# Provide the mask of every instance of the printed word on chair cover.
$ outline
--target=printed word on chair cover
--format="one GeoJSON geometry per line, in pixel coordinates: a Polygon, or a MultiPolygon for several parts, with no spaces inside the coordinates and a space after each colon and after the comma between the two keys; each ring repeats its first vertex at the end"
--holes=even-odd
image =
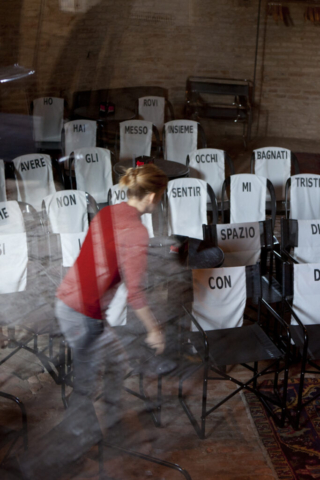
{"type": "Polygon", "coordinates": [[[230,223],[241,223],[265,220],[267,179],[266,178],[251,174],[240,174],[230,176],[230,196],[231,208],[230,223]]]}
{"type": "Polygon", "coordinates": [[[53,177],[51,159],[49,155],[39,154],[30,154],[18,157],[13,160],[15,175],[18,201],[22,201],[28,203],[34,207],[37,211],[41,211],[42,202],[43,198],[56,192],[53,177]]]}
{"type": "Polygon", "coordinates": [[[283,237],[282,247],[286,249],[294,247],[292,254],[295,261],[299,263],[312,263],[316,260],[320,259],[320,220],[290,220],[282,219],[282,236],[283,237]]]}
{"type": "MultiPolygon", "coordinates": [[[[291,171],[291,152],[290,150],[278,147],[265,147],[253,151],[254,157],[254,173],[262,177],[268,178],[272,183],[274,187],[276,196],[276,200],[284,200],[285,196],[285,187],[287,179],[290,177],[291,171]]],[[[270,200],[269,194],[267,192],[267,200],[270,200]]]]}
{"type": "Polygon", "coordinates": [[[165,98],[156,96],[147,96],[139,98],[139,102],[138,109],[139,117],[144,120],[150,122],[157,127],[158,131],[161,132],[163,128],[165,116],[165,98]]]}
{"type": "Polygon", "coordinates": [[[300,175],[295,175],[290,178],[291,183],[290,196],[290,218],[297,219],[302,219],[306,220],[311,219],[320,219],[320,175],[308,174],[298,174],[300,175]]]}
{"type": "MultiPolygon", "coordinates": [[[[112,186],[109,190],[109,204],[113,205],[128,201],[127,192],[127,187],[122,187],[118,184],[112,186]]],[[[154,236],[152,217],[152,214],[146,213],[141,216],[141,221],[143,225],[147,228],[149,236],[149,238],[153,238],[154,236]]]]}
{"type": "Polygon", "coordinates": [[[261,251],[261,236],[263,228],[263,222],[250,222],[246,223],[223,224],[216,226],[217,230],[218,246],[224,251],[224,260],[223,267],[232,267],[253,265],[260,261],[261,251]]]}
{"type": "Polygon", "coordinates": [[[109,150],[95,147],[88,147],[74,150],[75,173],[77,188],[79,190],[87,192],[94,198],[97,203],[102,203],[107,202],[109,189],[112,187],[112,173],[111,154],[109,150]]]}
{"type": "Polygon", "coordinates": [[[120,149],[119,160],[125,160],[132,159],[141,156],[150,156],[151,152],[153,127],[151,122],[140,120],[130,120],[120,123],[120,149]]]}
{"type": "Polygon", "coordinates": [[[0,293],[4,294],[24,291],[27,283],[27,270],[28,258],[27,237],[23,217],[19,206],[16,201],[0,202],[0,266],[1,270],[0,283],[0,293]]]}
{"type": "Polygon", "coordinates": [[[53,97],[46,97],[44,98],[40,98],[33,100],[33,124],[34,140],[37,142],[61,142],[61,134],[63,126],[64,99],[53,97]]]}
{"type": "Polygon", "coordinates": [[[211,186],[218,201],[220,201],[223,182],[225,179],[225,153],[223,150],[211,149],[199,149],[193,152],[189,153],[189,157],[190,177],[197,178],[204,180],[211,186]]]}
{"type": "Polygon", "coordinates": [[[203,234],[202,225],[207,223],[207,212],[206,208],[207,202],[207,183],[202,180],[191,178],[181,178],[169,182],[167,187],[168,207],[168,232],[169,236],[174,235],[180,235],[203,240],[203,234]]]}
{"type": "Polygon", "coordinates": [[[86,120],[82,120],[77,120],[71,121],[65,124],[65,156],[69,156],[74,150],[79,149],[85,147],[96,147],[97,125],[95,121],[86,120]]]}
{"type": "Polygon", "coordinates": [[[165,135],[165,148],[164,155],[165,159],[178,162],[179,163],[186,164],[187,155],[188,155],[197,149],[198,129],[198,123],[191,120],[172,120],[174,121],[167,122],[164,127],[165,135]]]}

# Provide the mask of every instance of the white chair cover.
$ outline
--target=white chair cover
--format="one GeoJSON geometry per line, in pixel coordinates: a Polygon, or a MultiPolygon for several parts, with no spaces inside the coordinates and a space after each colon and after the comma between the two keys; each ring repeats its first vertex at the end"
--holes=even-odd
{"type": "Polygon", "coordinates": [[[0,268],[1,272],[0,279],[0,294],[4,294],[24,291],[27,283],[27,271],[28,257],[27,238],[26,233],[3,234],[1,231],[0,238],[0,268]]]}
{"type": "MultiPolygon", "coordinates": [[[[273,185],[275,190],[276,200],[283,200],[285,197],[285,187],[287,179],[290,177],[291,171],[291,152],[290,150],[278,147],[266,147],[254,150],[254,156],[255,160],[254,167],[255,174],[268,178],[273,185]]],[[[267,192],[267,200],[270,200],[269,192],[267,192]]]]}
{"type": "Polygon", "coordinates": [[[19,206],[16,201],[9,201],[5,202],[0,202],[0,235],[7,234],[19,234],[25,232],[25,226],[23,216],[19,206]]]}
{"type": "Polygon", "coordinates": [[[69,156],[73,152],[78,149],[85,147],[96,147],[97,124],[95,121],[89,120],[81,119],[68,122],[64,125],[65,131],[65,156],[69,156]]]}
{"type": "MultiPolygon", "coordinates": [[[[205,330],[210,330],[240,327],[243,323],[243,316],[246,303],[246,278],[245,267],[231,267],[227,268],[221,268],[193,270],[193,290],[194,298],[192,306],[192,313],[200,325],[205,330]]],[[[196,327],[193,324],[191,329],[197,331],[196,327]]]]}
{"type": "Polygon", "coordinates": [[[63,126],[64,99],[52,97],[34,99],[33,104],[33,124],[34,140],[37,142],[61,142],[61,133],[63,126]]]}
{"type": "Polygon", "coordinates": [[[50,222],[52,233],[72,233],[87,232],[88,228],[88,222],[87,205],[85,192],[74,190],[65,190],[46,197],[44,200],[46,212],[50,222]]]}
{"type": "Polygon", "coordinates": [[[73,265],[79,254],[84,240],[87,232],[79,232],[77,233],[62,233],[60,234],[62,254],[62,263],[63,267],[70,267],[73,265]]]}
{"type": "Polygon", "coordinates": [[[152,138],[152,123],[144,120],[131,120],[120,123],[120,149],[119,160],[126,160],[145,155],[146,156],[150,156],[151,152],[152,138]]]}
{"type": "Polygon", "coordinates": [[[150,122],[157,127],[160,134],[163,128],[165,116],[165,98],[156,96],[147,96],[139,98],[139,117],[142,119],[150,122]]]}
{"type": "Polygon", "coordinates": [[[298,247],[294,247],[293,257],[300,263],[313,263],[316,259],[320,258],[320,220],[298,220],[298,247]]]}
{"type": "Polygon", "coordinates": [[[202,179],[208,183],[212,188],[218,201],[221,200],[222,185],[225,179],[225,155],[223,150],[213,149],[199,149],[189,154],[190,177],[202,179]]]}
{"type": "Polygon", "coordinates": [[[51,159],[49,155],[41,154],[28,154],[15,158],[13,161],[15,169],[17,193],[18,193],[18,201],[22,201],[28,203],[34,207],[37,211],[41,211],[42,202],[43,198],[56,192],[53,177],[51,159]]]}
{"type": "Polygon", "coordinates": [[[299,174],[291,177],[290,207],[290,218],[307,220],[312,219],[320,219],[320,175],[310,174],[299,174]]]}
{"type": "Polygon", "coordinates": [[[231,185],[230,186],[231,216],[230,223],[240,223],[261,221],[265,220],[267,182],[265,177],[261,177],[253,174],[239,174],[230,176],[231,185]]]}
{"type": "Polygon", "coordinates": [[[202,225],[207,223],[206,201],[207,199],[207,183],[202,180],[191,178],[180,178],[168,182],[167,194],[168,196],[168,232],[169,236],[174,235],[179,235],[199,239],[203,239],[202,225]]]}
{"type": "Polygon", "coordinates": [[[87,192],[94,198],[97,203],[102,203],[107,202],[109,189],[112,185],[112,173],[111,154],[109,150],[96,147],[84,148],[75,150],[74,155],[76,184],[77,182],[77,189],[87,192]]]}
{"type": "Polygon", "coordinates": [[[173,120],[165,124],[165,150],[164,155],[165,159],[177,162],[186,165],[187,154],[188,155],[197,149],[198,123],[191,120],[173,120]]]}
{"type": "MultiPolygon", "coordinates": [[[[306,325],[311,324],[320,324],[320,319],[319,315],[320,307],[320,263],[315,263],[311,264],[294,264],[294,284],[293,307],[294,312],[297,314],[302,323],[306,325]]],[[[296,325],[296,321],[292,318],[291,323],[296,325]]]]}
{"type": "Polygon", "coordinates": [[[7,197],[6,196],[6,189],[5,174],[4,161],[2,160],[0,160],[0,202],[2,202],[6,201],[7,197]]]}
{"type": "MultiPolygon", "coordinates": [[[[121,188],[119,184],[115,184],[117,185],[113,185],[110,189],[111,191],[111,204],[113,205],[118,204],[123,202],[127,202],[128,198],[127,197],[127,187],[122,187],[121,188]]],[[[148,214],[143,214],[141,217],[141,221],[143,225],[147,228],[149,236],[149,238],[153,238],[154,236],[152,217],[152,214],[146,213],[148,214]]]]}
{"type": "Polygon", "coordinates": [[[217,225],[218,246],[224,251],[224,260],[223,267],[247,266],[256,264],[260,259],[261,249],[260,230],[260,226],[258,222],[249,222],[251,223],[233,224],[227,224],[217,225]]]}

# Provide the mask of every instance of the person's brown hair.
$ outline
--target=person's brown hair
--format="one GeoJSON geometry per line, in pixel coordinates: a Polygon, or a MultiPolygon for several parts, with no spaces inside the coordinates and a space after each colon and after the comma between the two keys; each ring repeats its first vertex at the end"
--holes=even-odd
{"type": "Polygon", "coordinates": [[[166,187],[168,182],[167,176],[157,167],[153,164],[147,164],[136,168],[129,168],[121,178],[119,182],[121,186],[125,186],[128,188],[127,192],[128,198],[135,197],[141,200],[146,195],[150,193],[155,193],[157,196],[162,194],[166,187]]]}

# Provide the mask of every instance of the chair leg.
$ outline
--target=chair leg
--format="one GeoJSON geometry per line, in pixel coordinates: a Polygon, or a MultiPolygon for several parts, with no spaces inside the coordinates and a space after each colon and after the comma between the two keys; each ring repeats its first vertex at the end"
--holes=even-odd
{"type": "Polygon", "coordinates": [[[16,403],[19,407],[21,411],[22,417],[22,431],[24,448],[25,452],[28,448],[28,428],[27,423],[28,425],[27,419],[27,415],[26,410],[24,405],[20,400],[19,398],[4,392],[0,392],[0,396],[4,398],[8,399],[16,403]]]}

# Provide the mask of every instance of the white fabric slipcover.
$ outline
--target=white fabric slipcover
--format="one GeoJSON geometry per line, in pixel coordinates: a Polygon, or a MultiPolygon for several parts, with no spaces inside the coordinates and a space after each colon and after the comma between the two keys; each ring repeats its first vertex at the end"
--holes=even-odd
{"type": "Polygon", "coordinates": [[[62,263],[63,267],[71,267],[74,263],[78,256],[84,240],[87,232],[79,232],[77,233],[61,233],[60,236],[61,240],[62,258],[63,262],[62,263]]]}
{"type": "MultiPolygon", "coordinates": [[[[266,147],[254,150],[254,156],[255,160],[254,167],[255,174],[269,179],[273,185],[275,190],[276,200],[283,200],[285,197],[285,187],[287,179],[290,177],[291,171],[291,152],[290,150],[278,147],[266,147]]],[[[267,192],[267,200],[270,200],[269,192],[267,192]]]]}
{"type": "Polygon", "coordinates": [[[293,255],[299,263],[313,263],[315,260],[320,259],[320,220],[298,220],[298,247],[294,247],[294,253],[293,255]]]}
{"type": "Polygon", "coordinates": [[[61,142],[61,133],[63,126],[64,99],[53,97],[37,98],[33,102],[33,124],[34,140],[37,142],[61,142]]]}
{"type": "Polygon", "coordinates": [[[88,228],[88,223],[87,204],[85,192],[74,190],[66,190],[64,191],[60,191],[52,195],[45,197],[44,200],[46,211],[50,222],[52,233],[72,233],[87,232],[88,228]]]}
{"type": "Polygon", "coordinates": [[[2,160],[0,160],[0,202],[2,202],[6,201],[7,197],[6,196],[6,189],[5,174],[4,161],[2,160]]]}
{"type": "Polygon", "coordinates": [[[152,138],[152,123],[144,120],[130,120],[120,123],[120,149],[119,160],[125,160],[132,159],[141,156],[150,156],[151,152],[152,138]]]}
{"type": "Polygon", "coordinates": [[[4,234],[0,233],[0,268],[1,272],[0,279],[0,294],[4,294],[24,291],[27,283],[27,274],[28,254],[26,233],[4,234]]]}
{"type": "Polygon", "coordinates": [[[163,128],[165,116],[165,98],[156,96],[147,96],[139,98],[139,117],[144,120],[148,121],[155,125],[159,132],[160,135],[163,128]]]}
{"type": "Polygon", "coordinates": [[[223,150],[212,149],[206,148],[208,149],[199,149],[193,152],[189,153],[189,157],[190,177],[202,179],[208,183],[212,188],[218,201],[221,201],[221,195],[222,187],[225,177],[225,155],[223,150]]]}
{"type": "Polygon", "coordinates": [[[165,159],[178,162],[185,165],[187,157],[191,153],[197,149],[198,123],[191,120],[173,120],[165,124],[165,150],[164,155],[165,159]]]}
{"type": "Polygon", "coordinates": [[[77,189],[87,192],[94,198],[97,203],[102,203],[107,202],[109,189],[112,185],[112,173],[111,154],[109,150],[96,147],[82,148],[74,151],[75,173],[77,189]]]}
{"type": "Polygon", "coordinates": [[[17,234],[25,232],[25,226],[23,216],[17,201],[9,201],[5,202],[0,202],[0,234],[17,234]]]}
{"type": "Polygon", "coordinates": [[[260,229],[260,224],[257,222],[248,222],[250,223],[234,224],[227,224],[217,225],[218,246],[224,251],[224,260],[223,267],[247,266],[256,264],[260,259],[261,250],[260,229]]]}
{"type": "Polygon", "coordinates": [[[97,124],[95,121],[83,119],[67,122],[64,127],[65,129],[65,155],[68,157],[74,150],[79,149],[85,147],[96,147],[96,142],[97,124]]]}
{"type": "MultiPolygon", "coordinates": [[[[202,269],[192,271],[193,277],[193,290],[194,298],[192,306],[192,313],[201,326],[205,330],[210,330],[240,327],[243,323],[243,316],[246,303],[246,278],[245,267],[230,267],[226,268],[202,269]]],[[[196,327],[193,325],[191,329],[197,331],[196,327]]]]}
{"type": "MultiPolygon", "coordinates": [[[[127,187],[122,187],[121,188],[119,184],[115,184],[117,185],[113,185],[110,189],[111,195],[111,204],[113,205],[121,203],[128,200],[127,195],[127,187]]],[[[146,213],[148,214],[143,214],[141,217],[141,221],[143,225],[147,228],[148,232],[149,238],[153,238],[154,236],[152,217],[152,214],[146,213]]]]}
{"type": "MultiPolygon", "coordinates": [[[[320,263],[315,263],[311,264],[294,264],[294,286],[293,309],[303,324],[307,325],[310,324],[320,324],[320,319],[319,315],[320,307],[320,263]]],[[[296,322],[292,316],[292,324],[296,324],[296,322]]]]}
{"type": "Polygon", "coordinates": [[[230,223],[240,223],[261,221],[265,220],[266,200],[266,179],[267,178],[252,174],[239,174],[230,176],[230,186],[231,216],[230,223]]]}
{"type": "Polygon", "coordinates": [[[127,289],[123,281],[115,287],[115,293],[111,301],[108,306],[106,313],[106,319],[109,325],[112,327],[125,325],[127,322],[127,289]]]}
{"type": "Polygon", "coordinates": [[[18,157],[13,160],[15,171],[17,192],[18,194],[18,201],[22,201],[30,204],[38,211],[40,212],[43,198],[56,192],[53,177],[51,159],[49,155],[41,154],[29,154],[18,157]]]}
{"type": "Polygon", "coordinates": [[[307,220],[320,218],[320,175],[310,174],[299,174],[291,177],[290,207],[290,218],[307,220]]]}
{"type": "Polygon", "coordinates": [[[174,235],[179,235],[199,239],[203,239],[202,225],[207,223],[206,207],[207,191],[207,183],[202,180],[191,178],[180,178],[168,182],[167,192],[168,198],[169,221],[168,230],[169,236],[174,235]]]}

